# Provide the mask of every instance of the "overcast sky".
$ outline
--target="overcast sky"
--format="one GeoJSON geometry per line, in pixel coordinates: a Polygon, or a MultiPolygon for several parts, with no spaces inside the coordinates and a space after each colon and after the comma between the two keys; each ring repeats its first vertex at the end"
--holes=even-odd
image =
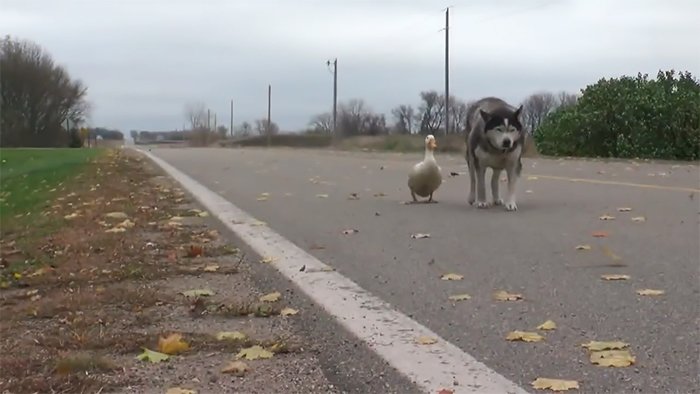
{"type": "Polygon", "coordinates": [[[659,69],[687,70],[700,75],[700,53],[698,49],[700,0],[393,0],[0,0],[0,33],[33,40],[42,46],[75,77],[85,81],[93,108],[91,125],[130,130],[165,130],[183,127],[185,104],[200,100],[218,114],[219,123],[229,124],[230,100],[235,100],[235,123],[267,116],[267,85],[272,83],[272,118],[284,131],[304,128],[312,116],[332,109],[332,76],[325,61],[338,57],[338,101],[361,97],[374,111],[386,113],[399,104],[418,104],[420,90],[444,90],[444,7],[450,6],[450,93],[468,101],[487,95],[498,95],[515,104],[536,90],[576,92],[601,78],[646,72],[654,76],[659,69]]]}

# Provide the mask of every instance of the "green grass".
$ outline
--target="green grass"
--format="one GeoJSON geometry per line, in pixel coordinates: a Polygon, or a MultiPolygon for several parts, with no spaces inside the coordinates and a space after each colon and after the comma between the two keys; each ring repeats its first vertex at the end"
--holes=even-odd
{"type": "Polygon", "coordinates": [[[30,213],[34,214],[37,207],[50,201],[61,185],[79,173],[91,160],[102,153],[104,149],[66,148],[54,149],[0,149],[0,220],[4,228],[16,215],[30,213]]]}

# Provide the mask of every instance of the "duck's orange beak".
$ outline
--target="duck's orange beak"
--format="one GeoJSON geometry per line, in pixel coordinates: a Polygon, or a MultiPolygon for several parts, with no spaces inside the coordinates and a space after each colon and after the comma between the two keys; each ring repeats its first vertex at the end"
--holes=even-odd
{"type": "Polygon", "coordinates": [[[429,140],[429,145],[430,149],[435,150],[437,148],[437,144],[436,140],[431,140],[430,142],[429,140]]]}

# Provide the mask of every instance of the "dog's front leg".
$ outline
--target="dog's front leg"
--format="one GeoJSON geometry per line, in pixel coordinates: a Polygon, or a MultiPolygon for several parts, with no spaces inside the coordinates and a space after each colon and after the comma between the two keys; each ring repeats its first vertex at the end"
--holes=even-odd
{"type": "Polygon", "coordinates": [[[505,207],[507,211],[517,211],[516,196],[516,187],[520,173],[516,162],[516,164],[510,166],[506,169],[507,173],[508,181],[508,194],[506,198],[505,207]]]}
{"type": "Polygon", "coordinates": [[[485,176],[486,168],[480,165],[475,167],[476,177],[477,201],[477,208],[486,208],[490,205],[486,202],[486,197],[485,176]]]}
{"type": "Polygon", "coordinates": [[[468,201],[469,205],[473,205],[475,201],[475,196],[476,188],[475,184],[476,180],[475,167],[475,163],[468,154],[467,157],[468,169],[470,181],[470,187],[468,197],[468,201]]]}
{"type": "Polygon", "coordinates": [[[502,171],[501,169],[496,169],[494,168],[492,173],[491,182],[491,188],[493,204],[497,206],[503,205],[503,200],[500,198],[499,189],[500,176],[502,171]]]}

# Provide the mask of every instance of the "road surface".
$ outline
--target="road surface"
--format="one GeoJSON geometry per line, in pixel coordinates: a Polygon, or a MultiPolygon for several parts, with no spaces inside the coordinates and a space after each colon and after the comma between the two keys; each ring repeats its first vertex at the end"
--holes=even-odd
{"type": "MultiPolygon", "coordinates": [[[[255,217],[306,251],[525,389],[531,391],[530,382],[539,377],[579,380],[581,392],[612,393],[643,392],[647,393],[698,392],[699,312],[700,299],[699,256],[700,171],[697,164],[621,161],[526,159],[518,192],[518,212],[508,213],[500,206],[481,211],[466,204],[468,179],[462,157],[437,154],[446,181],[435,195],[438,204],[401,205],[411,197],[406,185],[408,167],[422,159],[422,154],[360,153],[283,149],[152,148],[152,152],[255,217]],[[592,365],[580,344],[590,341],[626,341],[637,362],[626,368],[606,368],[592,365]],[[538,331],[546,340],[535,343],[505,341],[506,335],[512,330],[538,331]],[[523,301],[495,302],[492,294],[499,289],[523,295],[523,301]],[[639,296],[637,289],[664,289],[662,296],[639,296]],[[557,330],[542,331],[535,328],[549,318],[557,324],[557,330]],[[603,274],[629,274],[628,280],[602,281],[603,274]],[[465,276],[462,281],[442,281],[440,277],[448,272],[465,276]],[[449,295],[468,293],[472,299],[452,303],[449,295]],[[430,233],[430,238],[412,239],[414,233],[430,233]],[[593,232],[607,232],[607,238],[593,237],[593,232]],[[577,245],[591,245],[591,250],[577,250],[577,245]],[[352,235],[342,234],[345,229],[360,230],[352,235]],[[600,220],[603,215],[614,216],[614,220],[600,220]],[[264,192],[269,194],[266,201],[259,198],[264,192]],[[354,192],[360,199],[348,199],[354,192]]],[[[500,185],[505,196],[506,183],[500,185]]]]}

